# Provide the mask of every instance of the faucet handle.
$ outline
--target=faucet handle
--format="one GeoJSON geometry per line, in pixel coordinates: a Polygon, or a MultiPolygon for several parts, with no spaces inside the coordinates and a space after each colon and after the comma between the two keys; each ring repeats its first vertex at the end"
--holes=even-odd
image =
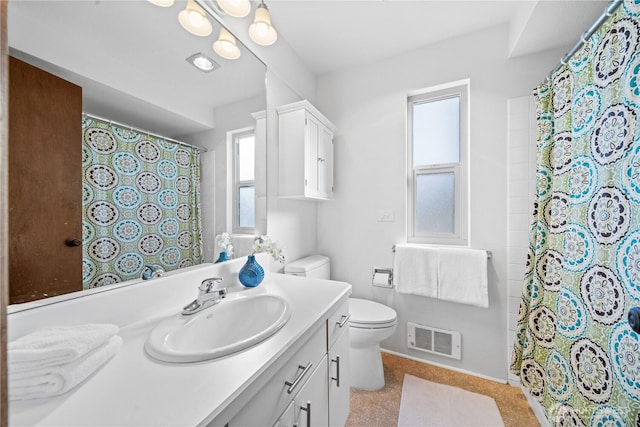
{"type": "Polygon", "coordinates": [[[202,281],[199,287],[200,292],[204,294],[209,293],[211,293],[216,284],[221,283],[222,283],[223,279],[224,278],[218,277],[214,277],[212,278],[208,278],[202,281]]]}

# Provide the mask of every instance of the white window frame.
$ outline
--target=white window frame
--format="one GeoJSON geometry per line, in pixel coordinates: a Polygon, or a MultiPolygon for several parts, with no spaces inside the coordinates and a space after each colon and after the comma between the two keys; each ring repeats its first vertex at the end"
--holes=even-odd
{"type": "Polygon", "coordinates": [[[228,176],[230,184],[227,198],[228,206],[227,210],[232,220],[231,225],[232,233],[237,234],[249,234],[253,235],[255,232],[255,227],[240,227],[239,222],[239,199],[238,201],[239,188],[243,186],[252,185],[255,192],[255,173],[254,180],[239,181],[238,152],[238,139],[251,135],[255,136],[255,126],[251,126],[227,132],[228,156],[229,161],[227,165],[229,173],[228,176]]]}
{"type": "Polygon", "coordinates": [[[467,79],[413,92],[407,94],[407,177],[408,181],[407,204],[407,243],[414,243],[448,245],[469,245],[469,203],[468,199],[469,179],[469,163],[468,159],[469,145],[469,105],[470,81],[467,79]],[[459,117],[460,131],[459,135],[460,141],[459,154],[460,158],[458,163],[441,164],[425,166],[417,166],[413,164],[413,108],[415,104],[446,99],[459,96],[460,102],[460,113],[459,117]],[[454,175],[455,186],[454,217],[454,233],[416,233],[416,214],[415,210],[417,195],[417,175],[428,174],[445,173],[451,171],[454,175]]]}

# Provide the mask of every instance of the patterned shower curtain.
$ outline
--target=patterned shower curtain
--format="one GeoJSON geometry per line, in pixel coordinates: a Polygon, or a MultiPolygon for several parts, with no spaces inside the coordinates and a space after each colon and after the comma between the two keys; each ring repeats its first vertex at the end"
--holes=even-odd
{"type": "Polygon", "coordinates": [[[640,304],[640,4],[627,0],[569,62],[535,90],[538,128],[538,158],[536,202],[511,371],[519,375],[523,384],[542,405],[551,424],[561,426],[640,426],[640,338],[626,322],[629,309],[640,304]]]}
{"type": "Polygon", "coordinates": [[[160,265],[167,271],[201,263],[200,178],[200,152],[196,149],[122,127],[88,116],[83,119],[83,288],[87,289],[139,278],[145,265],[152,264],[160,265]]]}

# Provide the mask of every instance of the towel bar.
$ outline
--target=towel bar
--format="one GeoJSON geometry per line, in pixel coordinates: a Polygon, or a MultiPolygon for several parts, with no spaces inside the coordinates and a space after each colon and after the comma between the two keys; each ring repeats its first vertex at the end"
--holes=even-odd
{"type": "MultiPolygon", "coordinates": [[[[492,252],[489,250],[486,251],[487,255],[487,259],[492,259],[492,252]]],[[[392,252],[395,253],[396,251],[396,245],[393,245],[392,248],[392,252]]]]}

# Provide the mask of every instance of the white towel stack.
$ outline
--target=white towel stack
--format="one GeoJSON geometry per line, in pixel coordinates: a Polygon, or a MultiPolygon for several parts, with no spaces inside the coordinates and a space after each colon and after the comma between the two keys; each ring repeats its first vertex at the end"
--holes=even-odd
{"type": "Polygon", "coordinates": [[[56,396],[65,393],[82,382],[111,358],[122,345],[122,339],[118,335],[118,326],[109,324],[88,324],[79,326],[46,328],[24,336],[7,344],[8,362],[8,392],[10,400],[21,400],[56,396]]]}

